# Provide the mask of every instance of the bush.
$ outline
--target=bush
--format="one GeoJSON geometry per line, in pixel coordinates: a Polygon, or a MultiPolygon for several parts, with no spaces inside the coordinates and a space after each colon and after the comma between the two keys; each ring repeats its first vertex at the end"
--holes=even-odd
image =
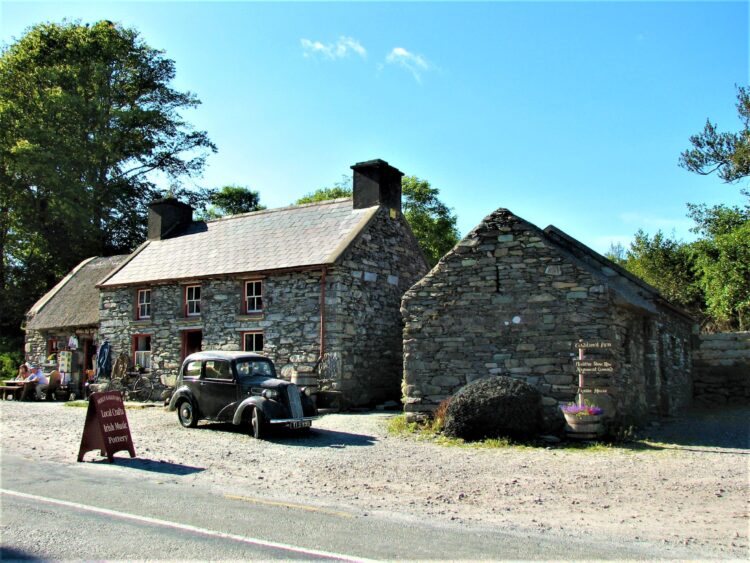
{"type": "Polygon", "coordinates": [[[7,379],[15,378],[18,374],[18,368],[23,361],[23,356],[19,353],[7,352],[0,354],[0,378],[7,379]]]}
{"type": "Polygon", "coordinates": [[[476,380],[462,388],[453,397],[446,410],[444,431],[446,435],[467,440],[506,437],[522,439],[531,437],[539,431],[542,417],[541,394],[535,388],[524,382],[503,376],[476,380]]]}

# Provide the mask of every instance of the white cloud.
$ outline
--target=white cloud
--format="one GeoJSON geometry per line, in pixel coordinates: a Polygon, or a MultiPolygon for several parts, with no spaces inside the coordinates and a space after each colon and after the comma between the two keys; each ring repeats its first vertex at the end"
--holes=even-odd
{"type": "Polygon", "coordinates": [[[305,57],[316,56],[320,56],[327,59],[334,60],[348,57],[352,52],[358,55],[362,58],[366,58],[366,49],[356,39],[346,36],[340,36],[335,43],[324,44],[319,41],[314,41],[304,38],[300,40],[301,44],[303,48],[305,57]]]}
{"type": "Polygon", "coordinates": [[[421,83],[421,74],[432,69],[432,65],[421,55],[412,53],[401,47],[395,47],[387,56],[385,60],[387,64],[395,64],[409,71],[413,76],[417,82],[421,83]]]}

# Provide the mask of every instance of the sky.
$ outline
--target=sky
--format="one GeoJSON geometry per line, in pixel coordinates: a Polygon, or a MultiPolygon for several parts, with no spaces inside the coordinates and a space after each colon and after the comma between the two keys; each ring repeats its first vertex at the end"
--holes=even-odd
{"type": "Polygon", "coordinates": [[[354,163],[381,157],[406,174],[428,180],[458,217],[458,228],[463,236],[495,209],[503,207],[544,229],[550,223],[602,253],[618,242],[626,246],[638,229],[693,240],[685,203],[740,204],[740,186],[686,172],[677,165],[679,156],[709,117],[723,131],[739,131],[735,86],[748,84],[748,2],[388,2],[125,2],[17,2],[0,0],[0,42],[10,44],[36,22],[78,20],[88,24],[105,18],[138,30],[145,42],[176,62],[175,88],[195,93],[203,104],[184,114],[197,129],[205,130],[219,148],[194,186],[209,187],[238,184],[260,191],[261,202],[270,208],[288,205],[313,190],[338,183],[354,163]]]}

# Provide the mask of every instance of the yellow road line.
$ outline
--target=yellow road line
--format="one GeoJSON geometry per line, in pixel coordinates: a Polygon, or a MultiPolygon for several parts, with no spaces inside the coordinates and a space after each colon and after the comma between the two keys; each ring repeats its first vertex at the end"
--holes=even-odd
{"type": "Polygon", "coordinates": [[[330,510],[313,506],[266,500],[236,495],[224,494],[224,498],[232,500],[237,500],[257,504],[295,509],[326,514],[344,518],[353,518],[353,515],[343,512],[330,510]]]}

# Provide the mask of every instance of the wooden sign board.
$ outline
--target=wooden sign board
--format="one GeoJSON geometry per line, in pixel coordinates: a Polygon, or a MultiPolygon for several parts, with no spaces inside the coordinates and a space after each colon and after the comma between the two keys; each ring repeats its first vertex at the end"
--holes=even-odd
{"type": "Polygon", "coordinates": [[[586,374],[596,374],[600,373],[605,374],[610,373],[614,373],[614,366],[612,362],[604,360],[588,359],[574,361],[579,372],[579,373],[586,374]]]}
{"type": "Polygon", "coordinates": [[[612,342],[608,340],[580,340],[575,343],[575,349],[594,349],[607,350],[612,348],[612,342]]]}
{"type": "Polygon", "coordinates": [[[122,451],[128,451],[131,458],[136,457],[121,393],[117,391],[92,392],[89,401],[84,428],[78,455],[78,462],[82,462],[85,452],[100,449],[100,456],[106,456],[111,464],[115,452],[122,451]]]}

